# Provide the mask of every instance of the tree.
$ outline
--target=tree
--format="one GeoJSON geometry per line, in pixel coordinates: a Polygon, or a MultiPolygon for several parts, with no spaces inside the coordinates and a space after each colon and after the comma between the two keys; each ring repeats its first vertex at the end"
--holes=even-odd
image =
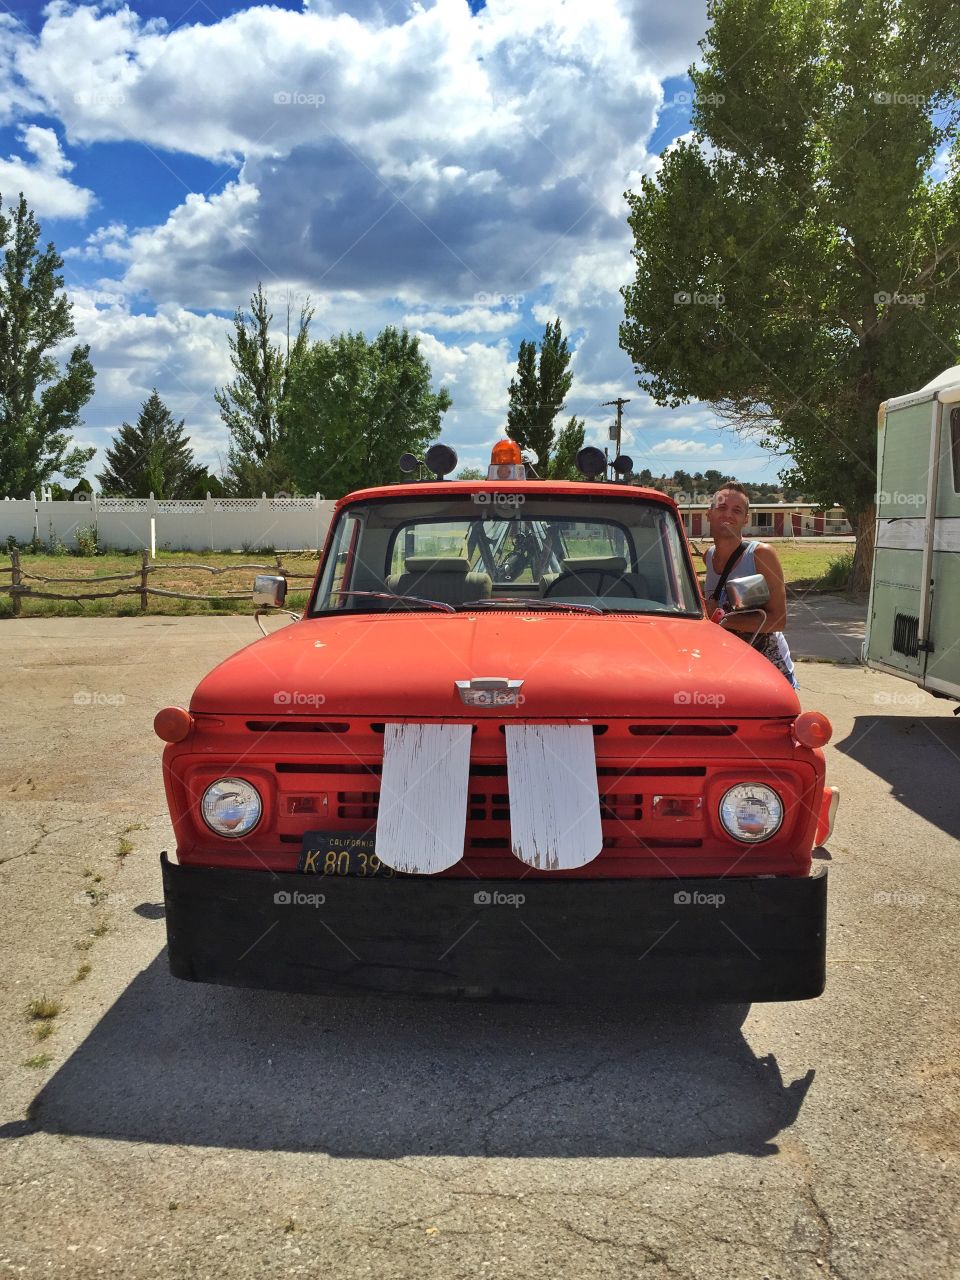
{"type": "Polygon", "coordinates": [[[39,250],[40,227],[21,192],[16,210],[8,217],[0,206],[0,247],[5,253],[0,279],[0,490],[11,497],[24,497],[39,490],[57,472],[76,480],[95,453],[95,448],[71,447],[70,432],[81,425],[80,412],[93,393],[94,375],[87,344],[75,346],[66,357],[63,367],[52,353],[75,334],[70,302],[63,290],[63,277],[57,273],[64,264],[52,243],[39,250]]]}
{"type": "Polygon", "coordinates": [[[144,497],[151,493],[159,499],[192,497],[199,476],[205,475],[205,468],[195,464],[188,440],[184,433],[184,420],[176,423],[155,389],[142,405],[136,426],[123,423],[112,445],[105,452],[106,468],[96,476],[102,492],[112,496],[144,497]]]}
{"type": "Polygon", "coordinates": [[[549,462],[548,475],[550,479],[578,480],[583,478],[577,469],[576,458],[579,451],[584,446],[585,421],[572,416],[557,435],[553,455],[549,462]]]}
{"type": "Polygon", "coordinates": [[[824,504],[842,502],[858,533],[852,586],[866,585],[872,560],[878,403],[918,387],[956,360],[960,337],[960,152],[957,140],[957,55],[960,48],[960,9],[946,0],[814,0],[711,0],[701,69],[690,69],[694,86],[693,139],[670,147],[655,178],[644,179],[639,194],[628,194],[637,268],[635,282],[626,289],[621,345],[634,360],[641,384],[661,405],[706,400],[728,422],[794,462],[780,477],[824,504]],[[931,172],[937,157],[949,149],[946,177],[931,172]]]}
{"type": "Polygon", "coordinates": [[[286,349],[271,342],[270,327],[273,318],[260,282],[250,301],[250,316],[238,308],[234,317],[234,332],[228,339],[235,380],[215,393],[215,398],[231,436],[228,451],[228,488],[247,495],[293,488],[289,465],[284,454],[285,425],[282,408],[291,371],[304,356],[309,346],[308,330],[313,311],[308,302],[301,310],[296,333],[291,344],[289,337],[289,311],[286,349]]]}
{"type": "Polygon", "coordinates": [[[457,480],[483,480],[487,478],[487,471],[476,467],[464,467],[459,470],[454,478],[457,480]]]}
{"type": "Polygon", "coordinates": [[[205,499],[209,493],[210,498],[224,497],[225,492],[224,485],[218,476],[210,472],[206,468],[200,467],[189,496],[196,499],[205,499]]]}
{"type": "Polygon", "coordinates": [[[453,403],[446,388],[431,392],[431,371],[415,336],[391,326],[386,328],[370,343],[362,333],[347,333],[313,344],[290,370],[286,394],[281,406],[285,431],[284,450],[302,489],[337,497],[355,488],[389,482],[399,477],[398,460],[405,451],[419,455],[439,434],[441,416],[453,403]]]}
{"type": "Polygon", "coordinates": [[[539,363],[535,344],[524,339],[519,346],[516,377],[510,381],[507,421],[507,435],[523,447],[531,449],[537,454],[539,475],[549,475],[551,453],[554,446],[554,420],[563,407],[572,383],[572,374],[568,368],[571,358],[566,339],[562,334],[561,325],[558,317],[553,323],[547,322],[539,349],[539,363]]]}

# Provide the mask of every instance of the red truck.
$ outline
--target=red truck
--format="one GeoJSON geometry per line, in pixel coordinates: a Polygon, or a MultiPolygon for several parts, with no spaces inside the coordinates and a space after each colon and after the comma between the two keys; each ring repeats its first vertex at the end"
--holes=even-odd
{"type": "MultiPolygon", "coordinates": [[[[794,689],[765,657],[708,617],[675,503],[662,493],[604,479],[594,451],[583,454],[593,479],[580,483],[528,479],[516,444],[495,445],[487,481],[446,481],[453,452],[437,445],[426,456],[437,477],[356,491],[338,501],[304,615],[225,660],[199,683],[188,708],[165,708],[156,718],[177,861],[161,856],[171,971],[180,979],[327,994],[372,991],[564,1001],[608,997],[622,1002],[659,996],[743,1001],[815,998],[824,987],[827,874],[812,868],[812,850],[828,838],[838,794],[826,785],[823,752],[831,727],[820,712],[802,712],[794,689]]],[[[285,603],[283,578],[258,577],[254,598],[266,607],[285,603]]],[[[764,581],[743,579],[729,590],[746,607],[764,601],[764,581]]]]}

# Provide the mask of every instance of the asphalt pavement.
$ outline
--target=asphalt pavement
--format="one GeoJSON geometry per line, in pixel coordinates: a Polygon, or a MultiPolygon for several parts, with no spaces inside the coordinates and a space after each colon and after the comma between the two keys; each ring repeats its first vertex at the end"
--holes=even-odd
{"type": "MultiPolygon", "coordinates": [[[[817,856],[831,876],[827,992],[814,1002],[700,1009],[668,1004],[636,1014],[591,1009],[315,998],[193,986],[167,974],[158,853],[172,844],[151,720],[158,706],[183,701],[214,662],[258,636],[249,617],[16,620],[0,625],[0,689],[6,716],[0,759],[0,1057],[5,1084],[0,1102],[0,1276],[39,1277],[411,1277],[644,1277],[879,1280],[954,1280],[960,1234],[960,991],[957,980],[960,885],[960,721],[949,704],[885,675],[821,661],[800,663],[801,703],[832,718],[827,777],[843,792],[834,838],[817,856]],[[43,1040],[25,1006],[42,995],[61,1006],[43,1040]]],[[[801,654],[808,623],[793,611],[790,637],[801,654]]],[[[838,617],[842,645],[855,636],[856,618],[838,617]]]]}

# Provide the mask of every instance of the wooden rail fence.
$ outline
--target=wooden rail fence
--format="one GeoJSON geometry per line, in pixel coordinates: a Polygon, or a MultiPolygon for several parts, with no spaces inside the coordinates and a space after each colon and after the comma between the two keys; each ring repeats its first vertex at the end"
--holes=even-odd
{"type": "Polygon", "coordinates": [[[147,612],[150,596],[203,601],[230,599],[251,599],[252,591],[232,591],[211,595],[187,593],[149,586],[151,574],[187,570],[204,572],[216,575],[244,570],[272,571],[291,579],[314,580],[314,573],[293,573],[284,569],[280,555],[276,555],[274,564],[241,564],[221,566],[210,566],[199,564],[159,564],[150,562],[148,550],[142,551],[140,569],[128,573],[105,575],[96,578],[54,577],[30,573],[23,569],[19,549],[10,550],[11,562],[10,566],[0,566],[0,574],[10,574],[10,583],[0,580],[0,595],[11,595],[14,616],[21,615],[23,598],[70,601],[96,600],[129,595],[140,595],[140,611],[147,612]],[[82,594],[65,594],[39,590],[23,583],[29,581],[47,585],[78,584],[129,581],[138,581],[138,585],[82,594]]]}

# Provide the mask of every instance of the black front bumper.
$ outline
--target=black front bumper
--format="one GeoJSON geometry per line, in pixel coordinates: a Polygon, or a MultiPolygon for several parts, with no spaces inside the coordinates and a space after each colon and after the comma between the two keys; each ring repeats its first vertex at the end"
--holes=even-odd
{"type": "Polygon", "coordinates": [[[620,1003],[666,997],[740,1001],[792,1000],[816,997],[825,988],[826,870],[807,878],[555,880],[485,880],[421,877],[363,879],[178,866],[161,855],[171,973],[182,979],[234,986],[329,994],[370,992],[575,1002],[611,999],[620,1003]]]}

